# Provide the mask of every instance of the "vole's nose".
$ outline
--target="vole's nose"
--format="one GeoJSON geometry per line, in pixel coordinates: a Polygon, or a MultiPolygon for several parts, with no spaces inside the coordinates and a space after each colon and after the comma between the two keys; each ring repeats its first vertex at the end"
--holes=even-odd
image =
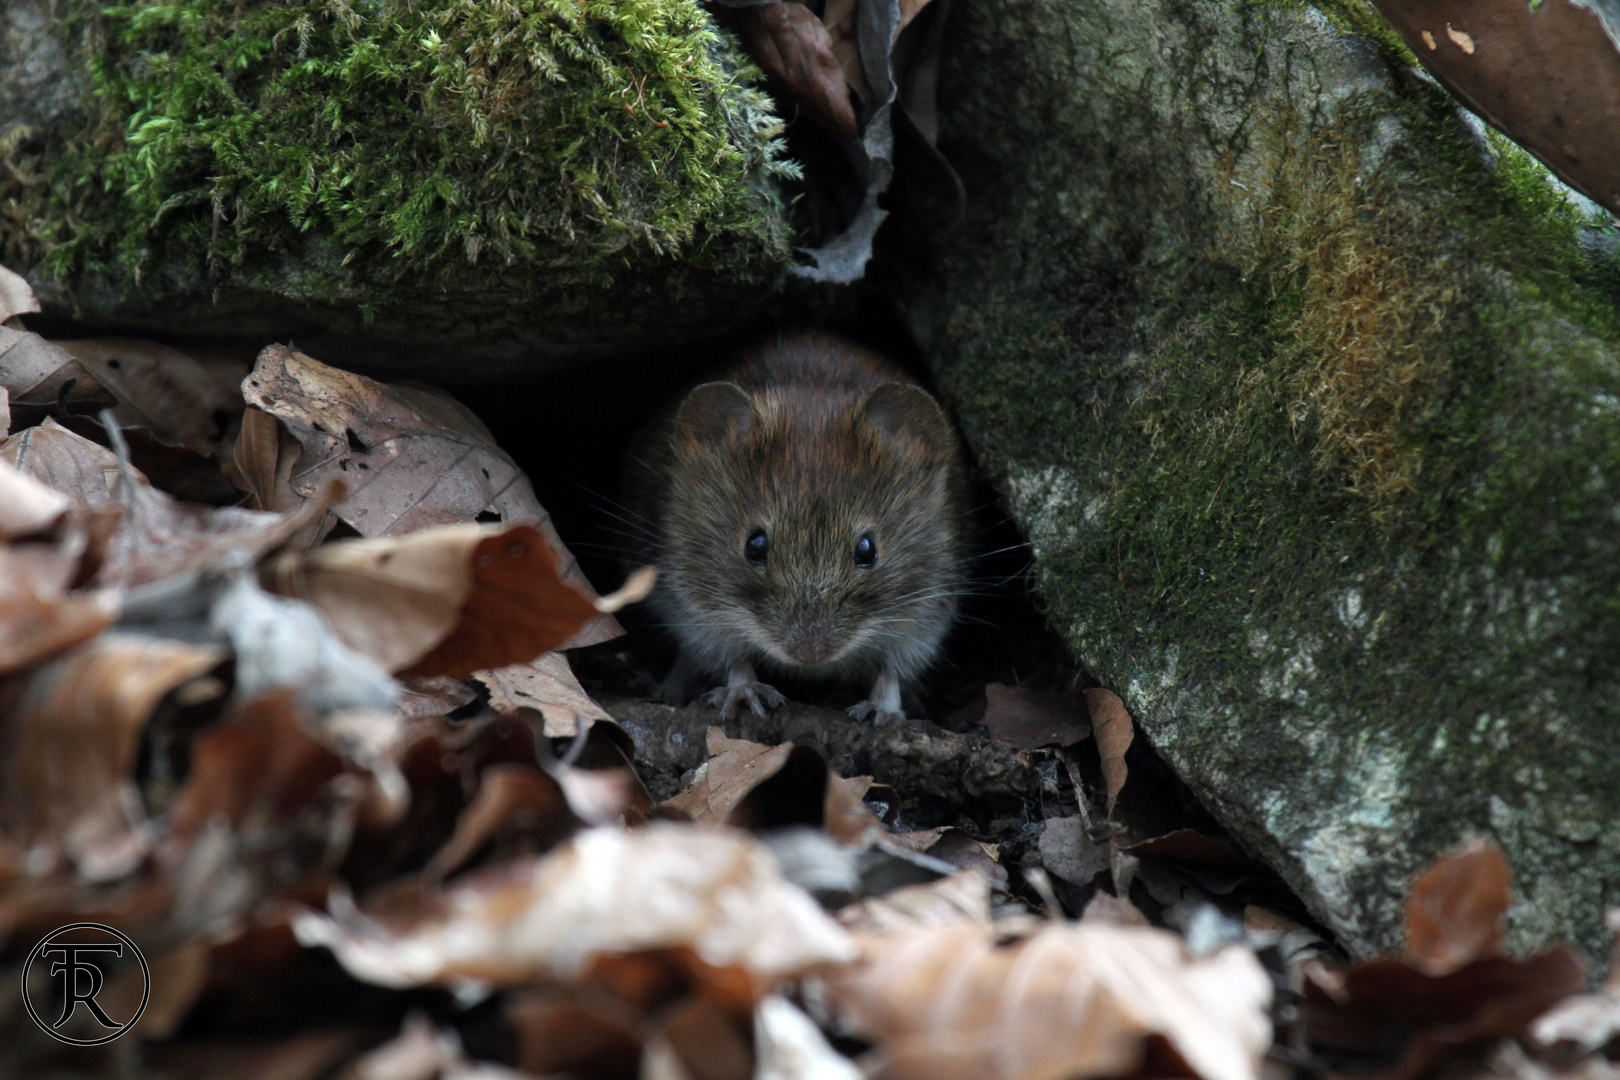
{"type": "Polygon", "coordinates": [[[788,626],[783,645],[784,651],[795,662],[808,665],[820,664],[830,659],[835,651],[832,638],[831,628],[825,621],[815,620],[788,626]]]}

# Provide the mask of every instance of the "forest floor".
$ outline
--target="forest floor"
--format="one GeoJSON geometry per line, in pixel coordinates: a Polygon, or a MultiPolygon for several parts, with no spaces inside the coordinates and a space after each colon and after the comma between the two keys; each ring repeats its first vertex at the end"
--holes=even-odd
{"type": "MultiPolygon", "coordinates": [[[[1581,958],[1555,943],[1527,958],[1501,952],[1511,877],[1500,852],[1480,842],[1448,855],[1413,884],[1405,952],[1386,958],[1346,958],[1273,871],[1249,858],[1154,754],[1117,696],[1074,667],[1025,594],[1016,535],[989,510],[983,589],[908,721],[879,727],[849,720],[838,688],[793,687],[785,708],[721,725],[712,710],[653,699],[669,651],[635,613],[648,576],[599,597],[536,496],[531,475],[491,434],[502,418],[432,388],[366,380],[279,345],[248,354],[120,339],[51,342],[20,328],[11,308],[0,334],[0,986],[0,1076],[405,1080],[531,1076],[714,1080],[953,1080],[1173,1076],[1218,1080],[1308,1076],[1613,1075],[1620,985],[1591,988],[1581,958]]],[[[598,583],[619,574],[583,521],[611,504],[593,493],[561,497],[558,521],[598,583]]]]}

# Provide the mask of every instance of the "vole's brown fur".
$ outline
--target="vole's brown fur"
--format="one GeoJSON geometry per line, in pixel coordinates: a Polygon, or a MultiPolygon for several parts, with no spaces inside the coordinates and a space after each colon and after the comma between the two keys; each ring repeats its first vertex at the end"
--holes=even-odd
{"type": "Polygon", "coordinates": [[[638,437],[626,475],[625,492],[630,509],[651,526],[631,556],[657,565],[662,577],[650,603],[682,645],[674,683],[695,672],[724,678],[724,684],[705,698],[728,718],[744,703],[759,713],[783,699],[756,676],[755,667],[843,679],[872,679],[870,698],[850,711],[858,717],[899,718],[902,688],[931,664],[954,618],[964,583],[965,478],[954,434],[938,404],[909,377],[870,351],[829,333],[797,332],[778,336],[745,354],[719,381],[702,384],[638,437]],[[768,539],[762,566],[749,560],[746,544],[760,530],[768,539]],[[857,546],[863,536],[876,545],[871,566],[858,565],[857,546]]]}

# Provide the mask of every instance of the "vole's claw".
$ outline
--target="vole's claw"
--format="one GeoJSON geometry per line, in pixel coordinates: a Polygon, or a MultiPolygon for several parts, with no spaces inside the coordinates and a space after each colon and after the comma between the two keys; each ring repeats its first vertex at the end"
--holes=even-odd
{"type": "Polygon", "coordinates": [[[771,685],[756,681],[726,685],[705,693],[701,699],[703,705],[719,709],[721,720],[730,720],[735,718],[740,703],[746,704],[757,716],[763,717],[768,709],[774,709],[784,704],[787,699],[771,685]]]}
{"type": "Polygon", "coordinates": [[[900,722],[906,719],[904,713],[900,711],[885,709],[875,702],[867,700],[850,707],[845,711],[856,720],[865,720],[869,718],[874,724],[881,725],[900,722]]]}

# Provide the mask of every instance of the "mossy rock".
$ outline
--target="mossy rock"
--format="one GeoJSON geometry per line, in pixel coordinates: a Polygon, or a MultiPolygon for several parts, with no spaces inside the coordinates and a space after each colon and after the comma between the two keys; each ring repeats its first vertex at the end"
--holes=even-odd
{"type": "Polygon", "coordinates": [[[53,21],[43,0],[7,4],[0,42],[1,259],[28,276],[51,309],[96,325],[161,333],[286,336],[363,361],[439,375],[494,374],[555,358],[726,327],[778,284],[791,250],[778,181],[795,170],[782,154],[781,125],[734,42],[717,30],[696,0],[126,0],[63,0],[53,21]]]}
{"type": "Polygon", "coordinates": [[[1604,954],[1603,910],[1620,902],[1620,339],[1614,268],[1592,252],[1613,244],[1613,228],[1571,202],[1528,157],[1467,118],[1409,62],[1368,8],[1202,0],[984,0],[955,9],[941,80],[942,146],[962,170],[969,194],[966,222],[925,250],[887,250],[881,264],[983,466],[1000,485],[1034,549],[1034,574],[1052,620],[1099,679],[1123,695],[1142,731],[1251,851],[1280,870],[1320,919],[1358,954],[1399,948],[1403,898],[1421,866],[1471,833],[1495,837],[1518,874],[1509,942],[1520,948],[1559,937],[1604,954]]]}

